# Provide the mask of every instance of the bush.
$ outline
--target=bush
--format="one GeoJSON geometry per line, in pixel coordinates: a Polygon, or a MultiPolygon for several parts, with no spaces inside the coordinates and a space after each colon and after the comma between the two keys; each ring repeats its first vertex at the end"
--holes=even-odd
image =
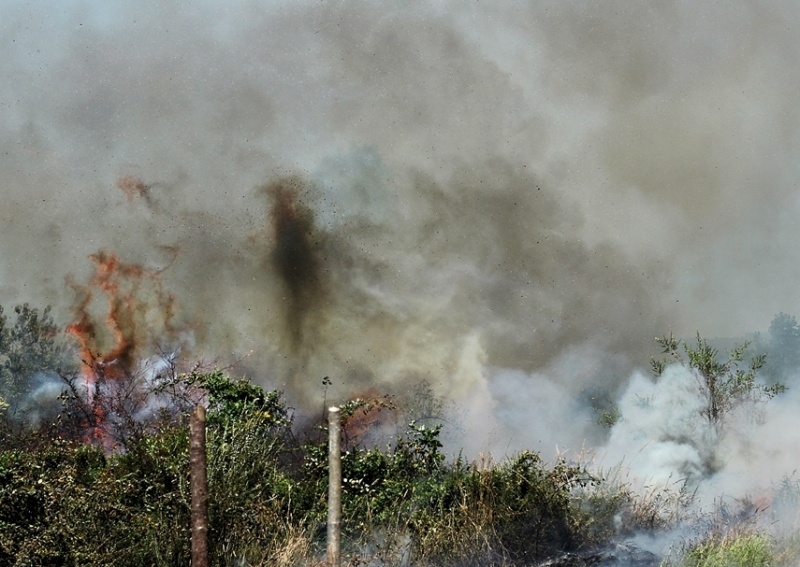
{"type": "MultiPolygon", "coordinates": [[[[105,455],[100,448],[55,439],[30,451],[11,450],[0,452],[0,564],[65,565],[172,565],[189,563],[188,427],[181,416],[131,440],[122,454],[105,455]]],[[[266,392],[244,381],[234,381],[216,372],[182,377],[189,383],[205,392],[210,404],[207,438],[212,564],[221,565],[244,556],[256,564],[274,555],[286,536],[298,539],[297,519],[291,517],[291,483],[280,469],[280,455],[288,449],[289,413],[278,392],[266,392]]]]}

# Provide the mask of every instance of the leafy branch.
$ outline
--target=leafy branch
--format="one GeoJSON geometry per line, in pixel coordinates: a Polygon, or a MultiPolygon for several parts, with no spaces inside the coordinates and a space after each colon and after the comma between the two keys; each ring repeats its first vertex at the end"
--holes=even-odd
{"type": "Polygon", "coordinates": [[[734,347],[724,356],[720,356],[719,350],[711,345],[698,332],[696,336],[696,344],[691,346],[671,334],[667,337],[656,337],[656,341],[662,348],[662,353],[667,358],[651,359],[651,366],[655,376],[661,376],[668,365],[680,364],[694,371],[699,379],[705,401],[703,415],[713,426],[718,427],[730,411],[746,403],[756,403],[768,400],[785,391],[786,387],[782,384],[766,385],[758,381],[759,373],[766,363],[766,355],[762,354],[751,357],[748,363],[744,360],[751,342],[747,341],[734,347]],[[682,345],[684,353],[679,352],[682,345]]]}

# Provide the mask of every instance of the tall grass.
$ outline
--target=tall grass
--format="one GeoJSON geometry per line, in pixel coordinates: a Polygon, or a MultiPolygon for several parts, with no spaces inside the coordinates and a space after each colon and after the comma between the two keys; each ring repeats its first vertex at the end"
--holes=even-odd
{"type": "Polygon", "coordinates": [[[767,535],[759,533],[737,533],[718,538],[714,537],[704,540],[690,547],[681,560],[676,563],[665,563],[665,565],[675,565],[679,567],[773,567],[778,565],[778,560],[773,548],[773,542],[767,535]]]}

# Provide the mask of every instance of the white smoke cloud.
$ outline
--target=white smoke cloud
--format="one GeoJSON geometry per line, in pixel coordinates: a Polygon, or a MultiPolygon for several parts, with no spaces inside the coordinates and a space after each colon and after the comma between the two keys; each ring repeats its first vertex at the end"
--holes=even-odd
{"type": "MultiPolygon", "coordinates": [[[[800,408],[800,397],[794,388],[772,399],[745,403],[735,407],[716,424],[711,424],[704,414],[707,402],[700,388],[700,379],[696,372],[679,363],[666,368],[658,379],[636,372],[619,399],[620,418],[612,428],[607,443],[597,450],[593,464],[600,471],[614,471],[630,489],[639,490],[643,495],[660,491],[671,494],[674,500],[680,492],[691,497],[684,502],[691,507],[681,513],[694,521],[691,526],[677,525],[678,530],[690,529],[694,531],[702,529],[703,523],[694,523],[699,515],[713,513],[722,505],[735,513],[742,512],[741,520],[763,522],[763,528],[775,533],[789,534],[797,525],[796,479],[797,467],[794,449],[800,441],[794,421],[800,408]]],[[[675,539],[675,533],[659,536],[661,551],[675,539]]]]}
{"type": "Polygon", "coordinates": [[[603,460],[608,467],[623,463],[639,478],[646,482],[664,484],[684,479],[693,484],[708,475],[708,468],[712,461],[717,439],[715,430],[703,415],[704,401],[697,375],[691,370],[681,365],[670,365],[657,380],[638,372],[633,375],[619,402],[620,420],[612,427],[609,440],[603,451],[603,460]]]}
{"type": "Polygon", "coordinates": [[[59,397],[65,390],[65,384],[55,372],[37,372],[30,379],[31,390],[16,403],[10,416],[13,421],[19,421],[36,428],[48,425],[55,421],[61,409],[61,404],[59,397]]]}

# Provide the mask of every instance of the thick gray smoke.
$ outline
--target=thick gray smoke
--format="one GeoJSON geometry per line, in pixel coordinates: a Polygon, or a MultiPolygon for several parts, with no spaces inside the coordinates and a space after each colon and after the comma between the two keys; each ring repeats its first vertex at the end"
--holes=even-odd
{"type": "Polygon", "coordinates": [[[683,2],[644,4],[413,2],[328,3],[248,1],[106,5],[70,0],[52,3],[3,1],[0,25],[1,220],[0,303],[54,304],[63,324],[71,321],[76,294],[64,281],[88,282],[94,268],[88,256],[102,250],[146,267],[176,299],[168,323],[184,333],[194,354],[227,362],[245,356],[241,369],[267,386],[284,388],[301,403],[314,403],[322,396],[321,377],[331,376],[335,397],[373,386],[395,391],[421,378],[462,403],[483,435],[470,437],[474,450],[575,446],[592,433],[588,398],[619,394],[634,367],[646,363],[654,335],[673,330],[678,334],[731,335],[766,327],[774,313],[795,310],[798,130],[798,9],[789,2],[730,7],[683,2]]]}

